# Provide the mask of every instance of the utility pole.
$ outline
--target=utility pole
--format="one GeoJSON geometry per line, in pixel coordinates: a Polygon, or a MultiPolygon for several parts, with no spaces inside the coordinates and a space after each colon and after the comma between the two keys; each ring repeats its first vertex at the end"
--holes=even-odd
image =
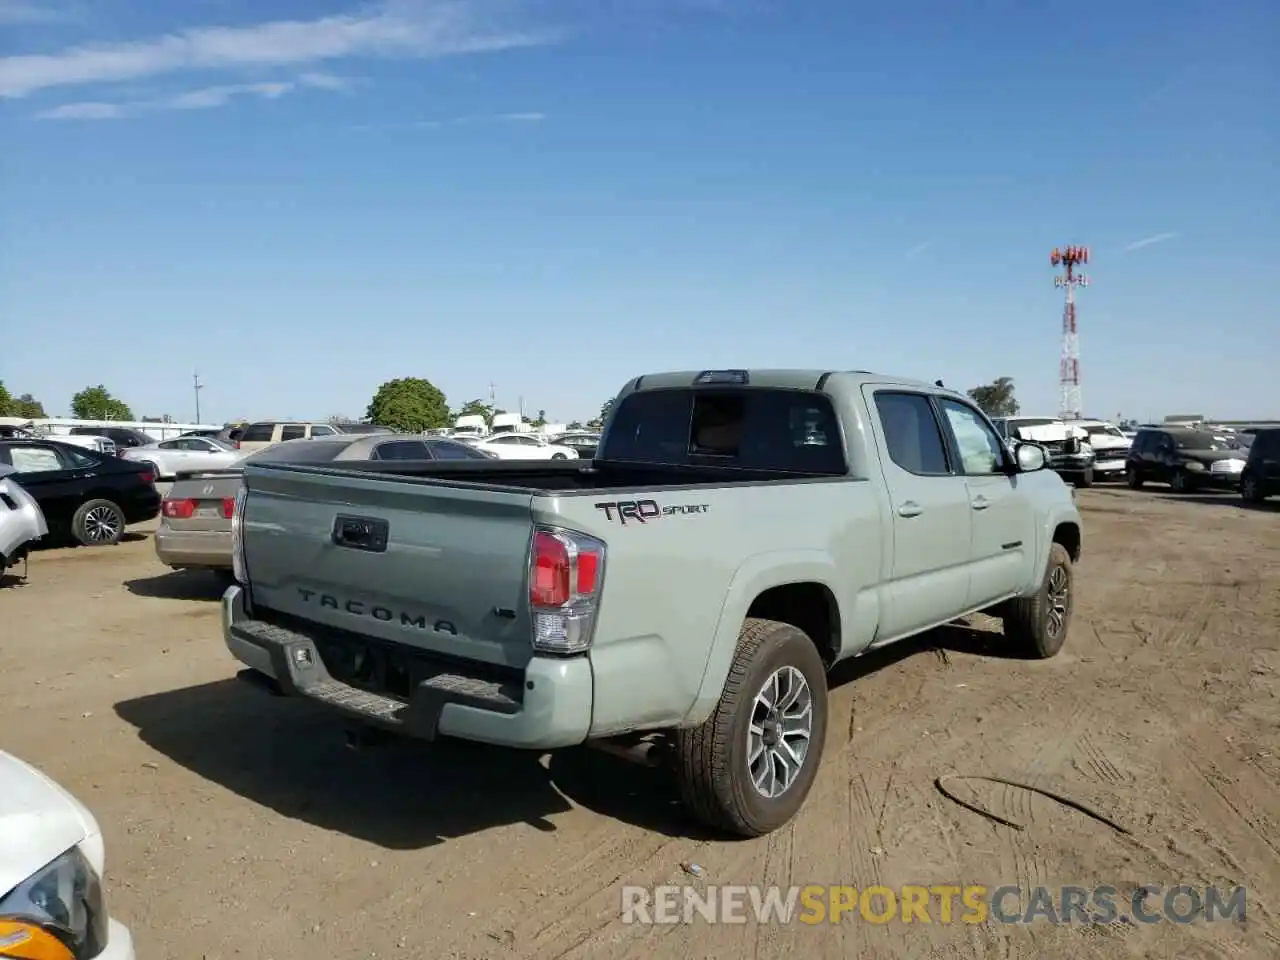
{"type": "Polygon", "coordinates": [[[1064,420],[1079,419],[1082,413],[1078,331],[1074,293],[1076,287],[1088,287],[1089,279],[1085,274],[1076,272],[1076,268],[1088,263],[1089,251],[1087,247],[1073,245],[1061,249],[1053,248],[1049,259],[1053,268],[1062,267],[1063,273],[1054,277],[1054,287],[1065,288],[1065,301],[1062,325],[1062,338],[1060,362],[1060,415],[1064,420]]]}
{"type": "Polygon", "coordinates": [[[495,404],[495,384],[491,381],[489,385],[489,401],[491,407],[495,404]]]}
{"type": "Polygon", "coordinates": [[[198,372],[193,372],[193,386],[195,402],[195,421],[197,424],[201,423],[200,414],[200,390],[204,388],[200,381],[198,372]]]}

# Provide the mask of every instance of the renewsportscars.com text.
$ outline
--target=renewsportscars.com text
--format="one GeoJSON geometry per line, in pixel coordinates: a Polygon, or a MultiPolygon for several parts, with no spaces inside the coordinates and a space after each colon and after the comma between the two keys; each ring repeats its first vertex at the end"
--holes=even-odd
{"type": "Polygon", "coordinates": [[[788,924],[796,921],[809,925],[854,922],[872,923],[979,924],[992,920],[999,923],[1101,924],[1132,923],[1152,924],[1245,919],[1246,892],[1244,887],[1224,889],[1183,885],[1168,887],[1150,884],[1123,893],[1110,885],[1023,888],[1009,885],[990,888],[979,885],[906,885],[899,888],[832,885],[775,887],[737,885],[622,887],[622,922],[651,924],[736,923],[788,924]]]}

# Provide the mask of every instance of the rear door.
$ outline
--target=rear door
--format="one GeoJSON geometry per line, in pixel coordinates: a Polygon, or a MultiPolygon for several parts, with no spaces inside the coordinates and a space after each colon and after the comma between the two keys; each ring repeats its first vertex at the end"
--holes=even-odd
{"type": "Polygon", "coordinates": [[[937,403],[947,427],[953,460],[958,463],[963,474],[972,512],[972,547],[968,606],[972,607],[995,602],[1018,592],[1023,586],[1029,564],[1028,555],[1035,547],[1036,528],[1032,503],[1020,487],[1017,476],[1009,473],[1009,454],[1001,439],[975,407],[951,398],[939,397],[937,403]]]}
{"type": "Polygon", "coordinates": [[[1273,494],[1280,489],[1280,430],[1259,432],[1254,441],[1254,445],[1259,448],[1254,456],[1258,463],[1264,480],[1264,492],[1269,495],[1273,494]]]}
{"type": "Polygon", "coordinates": [[[293,465],[246,464],[245,552],[254,609],[294,616],[316,624],[425,650],[522,668],[531,656],[527,570],[532,525],[531,492],[293,465]]]}
{"type": "Polygon", "coordinates": [[[869,408],[877,414],[872,420],[880,455],[879,462],[889,492],[893,537],[893,560],[885,610],[877,640],[887,640],[945,621],[966,607],[970,592],[970,567],[973,513],[967,484],[952,462],[937,411],[929,394],[869,386],[863,388],[869,408]]]}

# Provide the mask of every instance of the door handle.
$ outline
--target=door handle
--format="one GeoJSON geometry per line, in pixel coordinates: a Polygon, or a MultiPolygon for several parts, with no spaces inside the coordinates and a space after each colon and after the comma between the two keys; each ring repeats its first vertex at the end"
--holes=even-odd
{"type": "Polygon", "coordinates": [[[990,505],[990,501],[983,496],[979,495],[972,500],[971,505],[974,510],[986,510],[990,505]]]}
{"type": "Polygon", "coordinates": [[[922,513],[922,508],[915,501],[906,501],[897,508],[897,512],[899,516],[906,518],[916,517],[922,513]]]}

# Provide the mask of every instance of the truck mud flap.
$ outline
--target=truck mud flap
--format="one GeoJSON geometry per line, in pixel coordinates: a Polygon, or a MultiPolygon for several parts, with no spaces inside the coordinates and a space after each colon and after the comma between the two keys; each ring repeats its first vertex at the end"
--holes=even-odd
{"type": "Polygon", "coordinates": [[[348,716],[382,728],[420,739],[433,740],[437,738],[440,716],[445,706],[451,703],[503,714],[517,714],[522,707],[517,686],[443,670],[417,684],[407,701],[353,686],[331,677],[315,644],[306,634],[260,621],[234,624],[231,628],[234,635],[265,650],[270,656],[281,694],[305,698],[322,703],[348,716]]]}

